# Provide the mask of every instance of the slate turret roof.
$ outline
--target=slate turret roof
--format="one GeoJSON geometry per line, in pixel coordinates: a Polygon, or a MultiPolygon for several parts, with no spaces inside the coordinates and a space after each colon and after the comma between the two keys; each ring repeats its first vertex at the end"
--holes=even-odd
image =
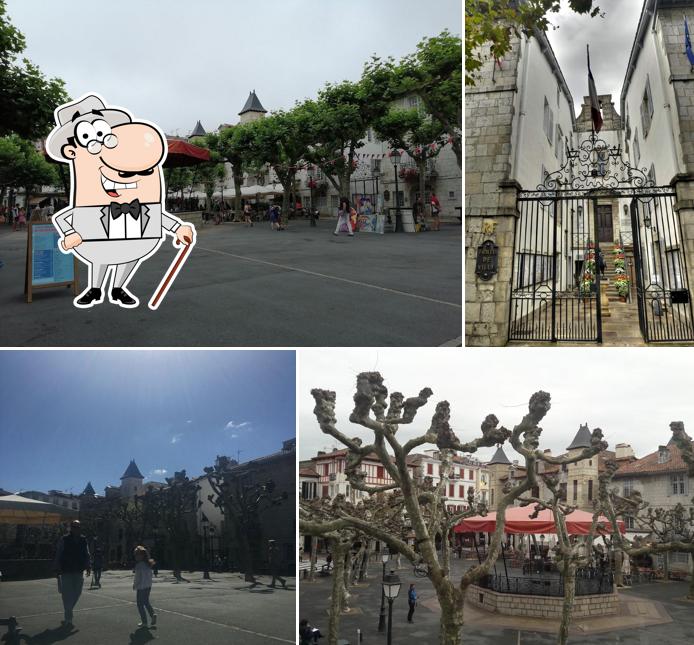
{"type": "Polygon", "coordinates": [[[144,479],[144,477],[139,470],[134,460],[131,460],[126,470],[120,479],[131,478],[135,478],[144,479]]]}
{"type": "Polygon", "coordinates": [[[260,112],[265,113],[267,112],[262,105],[259,100],[254,89],[250,94],[243,108],[239,113],[239,116],[247,112],[260,112]]]}

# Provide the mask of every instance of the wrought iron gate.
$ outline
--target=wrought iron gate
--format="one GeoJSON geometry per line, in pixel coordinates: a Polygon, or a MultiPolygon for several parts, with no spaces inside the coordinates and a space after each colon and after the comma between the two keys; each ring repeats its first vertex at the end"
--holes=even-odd
{"type": "Polygon", "coordinates": [[[679,216],[674,207],[674,193],[672,187],[657,187],[644,169],[633,168],[622,158],[619,146],[609,146],[593,134],[574,150],[566,149],[567,160],[562,168],[546,176],[544,182],[533,191],[519,191],[515,231],[509,319],[509,341],[547,341],[602,342],[602,330],[599,264],[600,251],[613,252],[611,243],[600,242],[609,228],[600,200],[608,198],[626,208],[631,203],[631,222],[636,279],[636,291],[641,331],[646,341],[694,341],[694,323],[679,216]]]}
{"type": "Polygon", "coordinates": [[[690,341],[694,339],[694,330],[691,297],[688,283],[686,259],[682,242],[682,236],[679,214],[674,208],[675,194],[671,192],[636,197],[631,204],[631,215],[636,271],[636,288],[640,327],[645,340],[652,342],[690,341]]]}
{"type": "Polygon", "coordinates": [[[533,193],[521,192],[518,202],[520,216],[516,222],[509,336],[511,340],[546,341],[601,341],[600,282],[597,278],[595,234],[597,200],[579,196],[567,197],[555,196],[539,198],[533,193]]]}

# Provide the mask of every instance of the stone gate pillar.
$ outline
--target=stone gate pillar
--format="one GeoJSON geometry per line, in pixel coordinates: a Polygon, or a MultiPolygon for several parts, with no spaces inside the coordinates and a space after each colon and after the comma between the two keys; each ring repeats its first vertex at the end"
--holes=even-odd
{"type": "Polygon", "coordinates": [[[515,222],[518,215],[517,208],[517,194],[520,187],[515,181],[505,181],[498,184],[498,203],[494,211],[486,214],[467,214],[465,218],[466,236],[465,269],[465,325],[467,346],[501,346],[506,344],[508,337],[508,329],[515,222]],[[498,272],[486,281],[476,274],[478,249],[485,240],[490,240],[498,246],[498,272]]]}
{"type": "Polygon", "coordinates": [[[687,269],[687,278],[690,291],[690,299],[694,296],[692,290],[694,287],[694,178],[686,176],[676,178],[673,183],[676,193],[676,201],[674,206],[674,210],[679,213],[681,232],[682,237],[681,244],[681,250],[687,269]]]}

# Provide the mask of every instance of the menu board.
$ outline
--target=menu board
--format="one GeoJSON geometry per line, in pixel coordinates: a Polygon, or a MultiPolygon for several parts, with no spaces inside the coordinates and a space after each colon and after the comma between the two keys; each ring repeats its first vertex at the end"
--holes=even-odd
{"type": "Polygon", "coordinates": [[[65,286],[73,286],[73,291],[76,295],[78,289],[77,284],[76,260],[72,254],[64,254],[58,247],[60,236],[52,223],[32,223],[28,224],[26,269],[25,276],[25,293],[27,297],[27,302],[32,302],[32,292],[36,289],[65,286]]]}

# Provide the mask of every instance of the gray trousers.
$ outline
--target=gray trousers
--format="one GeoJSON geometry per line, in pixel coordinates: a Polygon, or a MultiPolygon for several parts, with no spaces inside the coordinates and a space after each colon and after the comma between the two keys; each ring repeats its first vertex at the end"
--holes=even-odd
{"type": "Polygon", "coordinates": [[[73,610],[78,601],[82,591],[83,585],[83,572],[77,573],[65,573],[61,574],[61,592],[64,609],[64,620],[67,622],[72,622],[73,616],[73,610]]]}

